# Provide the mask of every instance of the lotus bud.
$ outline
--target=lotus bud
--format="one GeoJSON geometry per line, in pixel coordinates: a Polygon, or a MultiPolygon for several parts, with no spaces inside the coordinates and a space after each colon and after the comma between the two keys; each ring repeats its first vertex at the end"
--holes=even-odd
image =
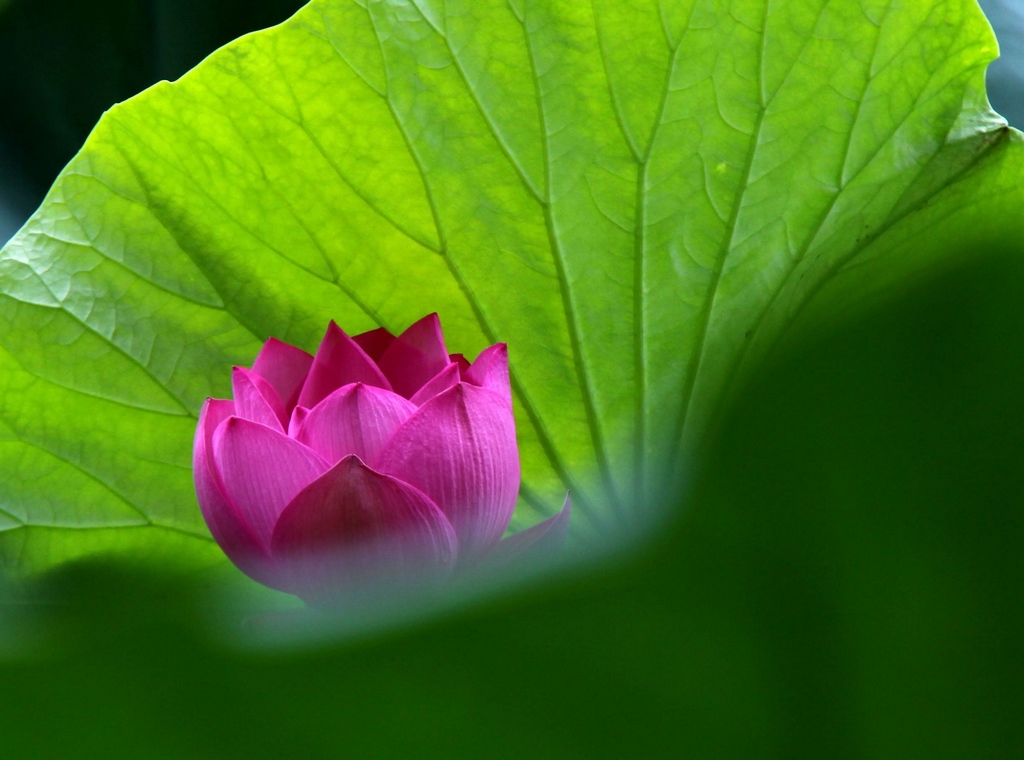
{"type": "Polygon", "coordinates": [[[194,444],[193,465],[198,502],[212,535],[235,565],[255,580],[314,602],[370,583],[403,584],[443,576],[458,568],[524,551],[530,545],[557,540],[567,529],[569,505],[547,522],[503,540],[518,497],[520,474],[506,346],[500,343],[487,348],[472,362],[447,350],[436,313],[419,320],[397,338],[382,328],[350,337],[332,321],[315,355],[272,338],[265,343],[251,368],[232,369],[232,400],[208,399],[202,407],[194,444]]]}

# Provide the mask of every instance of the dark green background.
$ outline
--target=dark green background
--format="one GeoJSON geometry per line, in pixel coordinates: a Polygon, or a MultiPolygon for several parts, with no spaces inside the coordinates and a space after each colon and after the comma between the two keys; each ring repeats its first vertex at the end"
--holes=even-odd
{"type": "Polygon", "coordinates": [[[0,12],[0,243],[5,242],[37,207],[56,176],[79,149],[104,110],[160,80],[178,78],[215,49],[246,33],[282,22],[305,3],[299,0],[50,0],[8,0],[0,12]]]}
{"type": "Polygon", "coordinates": [[[979,4],[990,20],[999,40],[1001,57],[990,67],[988,74],[988,86],[992,103],[996,110],[1005,116],[1010,124],[1018,128],[1024,127],[1024,5],[1018,0],[979,0],[979,4]]]}

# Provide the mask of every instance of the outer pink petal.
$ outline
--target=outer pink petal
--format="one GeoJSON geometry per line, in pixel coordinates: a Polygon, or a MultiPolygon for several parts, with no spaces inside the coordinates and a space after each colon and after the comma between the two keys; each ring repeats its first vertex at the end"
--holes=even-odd
{"type": "Polygon", "coordinates": [[[488,565],[528,563],[532,560],[541,560],[557,551],[564,544],[571,518],[571,498],[567,493],[561,512],[527,529],[501,540],[487,558],[488,565]]]}
{"type": "Polygon", "coordinates": [[[346,334],[332,320],[318,350],[308,376],[299,396],[297,404],[311,409],[318,403],[343,385],[359,382],[391,390],[391,385],[374,362],[353,339],[346,334]]]}
{"type": "Polygon", "coordinates": [[[220,424],[234,413],[234,402],[208,398],[201,409],[193,450],[193,470],[197,497],[204,519],[214,538],[231,561],[249,576],[260,582],[270,585],[271,575],[268,569],[269,555],[257,539],[252,529],[245,523],[237,509],[226,496],[210,457],[213,432],[220,424]]]}
{"type": "Polygon", "coordinates": [[[425,403],[395,434],[382,451],[374,467],[409,483],[428,495],[449,518],[459,539],[460,552],[475,554],[497,542],[507,527],[516,503],[520,477],[519,458],[511,409],[497,393],[461,383],[425,403]]]}
{"type": "Polygon", "coordinates": [[[491,390],[499,394],[511,403],[511,389],[508,364],[508,357],[507,344],[500,343],[489,347],[482,352],[464,374],[466,382],[491,390]]]}
{"type": "Polygon", "coordinates": [[[263,424],[274,429],[283,431],[287,416],[275,389],[268,381],[251,371],[241,367],[234,367],[232,373],[232,385],[236,415],[245,419],[263,424]]]}
{"type": "Polygon", "coordinates": [[[253,364],[252,371],[267,380],[274,388],[285,409],[290,411],[297,401],[299,393],[313,362],[313,357],[305,351],[271,337],[265,343],[253,364]]]}
{"type": "Polygon", "coordinates": [[[382,327],[356,335],[352,338],[365,352],[376,363],[395,339],[395,336],[386,329],[382,327]]]}
{"type": "Polygon", "coordinates": [[[229,417],[217,427],[212,438],[213,461],[226,495],[237,507],[240,513],[264,546],[269,547],[274,525],[278,517],[295,495],[329,468],[328,464],[307,447],[268,427],[236,417],[229,417]]]}
{"type": "Polygon", "coordinates": [[[313,600],[339,590],[349,589],[369,583],[415,582],[423,577],[450,569],[457,555],[457,539],[449,522],[433,502],[418,490],[396,479],[373,471],[353,455],[341,461],[297,495],[280,516],[273,534],[272,556],[287,577],[290,590],[313,600]]]}
{"type": "Polygon", "coordinates": [[[380,367],[391,383],[393,389],[406,398],[412,397],[418,390],[446,367],[449,363],[448,355],[445,347],[439,319],[436,313],[427,316],[412,325],[390,345],[378,362],[380,367]]]}
{"type": "Polygon", "coordinates": [[[460,382],[461,377],[459,368],[457,364],[451,363],[433,378],[425,384],[414,394],[410,400],[415,406],[420,406],[435,396],[460,382]]]}
{"type": "Polygon", "coordinates": [[[349,455],[355,455],[364,461],[373,461],[392,434],[418,409],[415,405],[393,392],[357,383],[345,386],[333,393],[308,412],[295,431],[293,437],[310,447],[329,463],[334,463],[349,455]]]}

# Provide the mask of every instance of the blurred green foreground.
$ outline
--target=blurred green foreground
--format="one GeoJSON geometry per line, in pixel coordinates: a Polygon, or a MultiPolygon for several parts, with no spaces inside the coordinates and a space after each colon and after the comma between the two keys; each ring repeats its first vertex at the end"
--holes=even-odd
{"type": "Polygon", "coordinates": [[[539,758],[758,757],[801,758],[1014,757],[1024,749],[1021,690],[1021,593],[1024,588],[1024,267],[1019,256],[996,255],[946,275],[818,340],[806,341],[756,378],[734,407],[693,486],[655,542],[604,566],[550,579],[406,628],[303,647],[241,648],[213,636],[200,590],[114,568],[80,567],[48,580],[46,605],[7,604],[7,655],[0,665],[0,750],[4,758],[342,758],[539,758]]]}

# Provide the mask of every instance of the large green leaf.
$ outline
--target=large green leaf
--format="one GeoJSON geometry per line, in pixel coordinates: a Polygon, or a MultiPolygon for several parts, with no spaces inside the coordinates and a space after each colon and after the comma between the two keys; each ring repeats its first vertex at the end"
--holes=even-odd
{"type": "Polygon", "coordinates": [[[0,254],[0,469],[4,474],[2,551],[7,562],[31,569],[108,548],[213,555],[192,496],[188,457],[196,410],[204,396],[227,394],[229,365],[249,362],[269,334],[312,349],[330,318],[352,331],[382,324],[395,331],[428,311],[440,312],[451,348],[471,354],[497,339],[509,342],[525,475],[520,527],[550,511],[571,487],[580,533],[632,519],[638,504],[661,488],[705,437],[726,389],[773,346],[795,318],[859,298],[866,284],[893,283],[936,262],[931,243],[971,224],[1015,222],[1022,162],[1020,142],[986,106],[982,73],[996,46],[974,0],[725,1],[322,0],[279,27],[234,42],[174,84],[163,83],[108,112],[27,226],[0,254]]]}

